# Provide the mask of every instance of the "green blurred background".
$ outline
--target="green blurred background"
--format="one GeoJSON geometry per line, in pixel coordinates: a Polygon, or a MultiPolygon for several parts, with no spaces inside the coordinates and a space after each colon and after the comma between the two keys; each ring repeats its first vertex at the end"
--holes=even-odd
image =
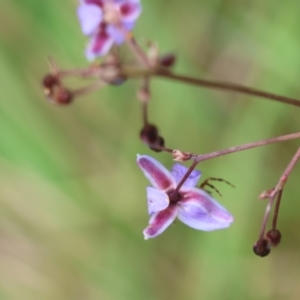
{"type": "MultiPolygon", "coordinates": [[[[109,87],[79,100],[67,107],[54,106],[45,101],[40,84],[41,79],[48,70],[46,56],[51,54],[64,69],[87,65],[83,52],[87,40],[81,33],[75,12],[78,1],[2,0],[0,14],[0,239],[0,299],[102,299],[106,300],[207,299],[300,299],[300,236],[299,166],[294,170],[284,192],[279,222],[283,237],[281,245],[263,260],[252,253],[252,245],[257,238],[266,203],[257,199],[260,192],[274,186],[299,144],[296,140],[209,160],[199,165],[204,178],[211,176],[222,177],[235,184],[236,190],[221,183],[216,185],[224,197],[215,197],[235,215],[235,221],[230,229],[208,233],[193,230],[178,222],[156,239],[144,241],[142,233],[148,222],[145,189],[148,183],[136,165],[136,154],[150,154],[169,167],[173,164],[170,155],[153,153],[138,141],[138,133],[141,127],[140,108],[135,96],[139,83],[134,80],[120,87],[109,87]]],[[[134,32],[138,41],[144,45],[148,39],[158,42],[162,51],[174,51],[178,57],[176,71],[186,74],[239,83],[292,97],[300,98],[299,79],[300,71],[300,4],[293,0],[281,1],[195,0],[166,2],[157,0],[142,1],[144,10],[134,32]]],[[[203,153],[299,130],[299,108],[242,95],[204,90],[156,78],[152,83],[153,98],[150,108],[150,120],[157,124],[169,147],[203,153]]]]}

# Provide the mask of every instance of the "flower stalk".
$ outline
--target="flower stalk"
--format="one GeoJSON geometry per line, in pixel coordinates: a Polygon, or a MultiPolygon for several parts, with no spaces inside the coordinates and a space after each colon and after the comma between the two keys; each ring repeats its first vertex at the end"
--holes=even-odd
{"type": "MultiPolygon", "coordinates": [[[[277,246],[281,239],[281,234],[277,227],[277,222],[279,211],[283,190],[288,179],[291,173],[294,168],[300,157],[300,146],[286,168],[275,187],[271,189],[265,191],[260,194],[260,199],[268,199],[268,202],[263,219],[261,228],[258,240],[255,244],[262,244],[262,241],[266,239],[270,242],[268,248],[271,249],[271,246],[277,246]],[[271,230],[266,234],[266,228],[269,217],[270,211],[275,200],[276,202],[273,217],[271,230]]],[[[256,254],[261,256],[258,252],[256,254]]]]}
{"type": "MultiPolygon", "coordinates": [[[[191,153],[165,147],[165,141],[159,131],[157,126],[150,122],[148,109],[151,95],[151,80],[155,77],[203,88],[252,96],[294,106],[300,108],[300,100],[256,89],[238,84],[204,79],[176,73],[171,70],[176,60],[176,56],[171,53],[160,55],[157,44],[148,42],[148,52],[140,46],[134,37],[132,30],[142,11],[140,0],[79,0],[79,6],[77,12],[82,33],[88,37],[89,41],[85,54],[88,60],[92,61],[99,57],[104,56],[103,61],[93,63],[87,67],[64,70],[60,69],[52,57],[49,56],[50,72],[42,81],[45,96],[53,103],[61,105],[72,104],[74,99],[81,97],[107,86],[116,86],[121,85],[129,79],[141,79],[141,86],[137,93],[137,97],[140,103],[143,127],[140,131],[140,140],[156,152],[163,151],[172,154],[174,160],[181,162],[192,160],[192,165],[188,168],[176,163],[170,172],[156,160],[146,155],[138,156],[137,161],[138,165],[153,186],[147,189],[148,210],[150,217],[149,225],[144,231],[145,240],[159,235],[177,218],[190,227],[199,230],[210,231],[229,227],[233,220],[232,215],[208,193],[202,189],[206,185],[211,186],[205,181],[198,189],[196,185],[202,173],[194,169],[200,162],[217,157],[279,142],[300,138],[300,132],[293,133],[212,152],[204,154],[191,153]],[[63,81],[69,77],[80,77],[86,79],[93,79],[92,83],[77,89],[66,87],[63,81]],[[119,55],[118,48],[124,42],[135,60],[125,60],[119,55]]],[[[277,227],[277,221],[284,187],[291,172],[300,158],[300,148],[299,148],[274,188],[261,193],[260,198],[268,201],[258,239],[253,248],[255,254],[263,257],[269,254],[272,247],[278,245],[281,239],[281,234],[277,227]],[[271,230],[266,232],[267,223],[274,201],[275,205],[271,230]]]]}

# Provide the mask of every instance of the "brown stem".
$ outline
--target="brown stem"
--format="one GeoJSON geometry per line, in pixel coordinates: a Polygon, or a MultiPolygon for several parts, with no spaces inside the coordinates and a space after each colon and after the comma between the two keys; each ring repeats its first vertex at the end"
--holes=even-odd
{"type": "Polygon", "coordinates": [[[277,194],[277,200],[273,218],[272,229],[276,229],[277,220],[280,206],[283,189],[285,185],[290,174],[298,161],[300,157],[300,147],[299,147],[295,154],[283,173],[274,189],[272,191],[270,195],[270,197],[275,197],[277,194]]]}
{"type": "MultiPolygon", "coordinates": [[[[263,146],[274,143],[286,141],[295,139],[300,138],[300,132],[296,132],[298,133],[294,133],[286,135],[276,137],[247,144],[236,146],[221,150],[204,154],[197,154],[188,152],[180,151],[184,154],[188,154],[189,159],[193,159],[197,161],[197,163],[210,159],[224,155],[250,149],[253,148],[263,146]]],[[[173,153],[178,150],[173,149],[164,147],[157,145],[149,145],[152,147],[159,150],[169,153],[173,153]]],[[[290,170],[292,162],[295,165],[295,156],[286,170],[290,170]]],[[[297,153],[297,160],[299,159],[300,155],[300,147],[297,153]]],[[[285,177],[283,174],[281,181],[285,181],[285,177]]]]}
{"type": "Polygon", "coordinates": [[[144,126],[146,126],[148,123],[148,105],[150,97],[150,78],[149,76],[145,76],[142,80],[142,85],[139,91],[138,92],[138,97],[141,103],[142,107],[142,117],[144,126]]]}
{"type": "Polygon", "coordinates": [[[259,240],[262,240],[264,238],[265,234],[266,227],[269,216],[272,206],[275,196],[271,197],[270,196],[268,204],[266,208],[262,224],[259,236],[259,240]]]}
{"type": "Polygon", "coordinates": [[[81,88],[72,91],[75,96],[77,97],[81,97],[83,96],[91,93],[102,88],[107,85],[107,83],[99,80],[97,80],[91,84],[81,88]]]}
{"type": "Polygon", "coordinates": [[[280,102],[291,105],[300,107],[300,102],[299,100],[263,91],[232,83],[219,82],[195,78],[187,76],[175,74],[169,71],[160,68],[156,70],[155,75],[189,84],[203,87],[211,89],[217,89],[236,92],[249,95],[256,96],[263,98],[280,102]]]}
{"type": "Polygon", "coordinates": [[[284,185],[285,185],[290,174],[293,169],[298,161],[300,157],[300,147],[299,147],[292,159],[283,173],[273,191],[274,196],[278,192],[283,189],[284,185]]]}
{"type": "Polygon", "coordinates": [[[131,33],[129,31],[128,33],[123,30],[122,30],[125,36],[125,42],[129,49],[139,62],[143,65],[147,67],[150,67],[150,64],[147,56],[143,50],[136,41],[131,33]]]}
{"type": "Polygon", "coordinates": [[[76,69],[72,69],[60,70],[59,74],[60,78],[75,76],[73,77],[79,77],[86,78],[99,77],[100,71],[99,67],[86,67],[88,68],[84,68],[80,69],[81,68],[76,69]]]}
{"type": "Polygon", "coordinates": [[[142,102],[142,120],[145,127],[148,123],[148,103],[144,102],[142,102]]]}
{"type": "Polygon", "coordinates": [[[51,73],[51,74],[56,75],[58,75],[60,70],[56,62],[52,56],[48,56],[47,58],[49,65],[51,73]]]}
{"type": "Polygon", "coordinates": [[[300,147],[299,147],[292,159],[283,173],[275,187],[273,189],[266,191],[263,192],[260,197],[261,198],[265,199],[265,198],[269,199],[269,202],[266,208],[265,214],[263,220],[261,229],[259,237],[259,239],[263,239],[267,222],[272,205],[274,201],[275,197],[277,197],[276,207],[275,207],[272,225],[272,229],[275,230],[276,228],[277,220],[280,206],[281,198],[284,186],[285,185],[290,174],[300,157],[300,147]]]}
{"type": "MultiPolygon", "coordinates": [[[[222,150],[217,151],[206,154],[198,155],[197,154],[193,155],[193,159],[194,158],[199,162],[210,159],[220,156],[245,150],[253,148],[270,144],[274,143],[281,142],[298,138],[300,138],[300,132],[290,134],[264,140],[246,144],[229,148],[222,150]]],[[[300,150],[299,153],[298,160],[300,155],[300,154],[300,150]]]]}
{"type": "Polygon", "coordinates": [[[277,199],[276,204],[274,211],[273,219],[272,224],[272,229],[275,230],[276,228],[278,216],[281,200],[282,195],[283,191],[284,190],[280,190],[277,195],[277,199]]]}
{"type": "Polygon", "coordinates": [[[190,167],[186,173],[180,181],[176,187],[173,193],[177,193],[183,184],[192,172],[197,165],[198,163],[197,161],[193,161],[192,165],[190,167]]]}

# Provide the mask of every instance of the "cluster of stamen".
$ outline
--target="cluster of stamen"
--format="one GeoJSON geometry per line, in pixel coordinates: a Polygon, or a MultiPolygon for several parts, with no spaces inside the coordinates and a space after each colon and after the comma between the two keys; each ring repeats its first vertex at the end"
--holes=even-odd
{"type": "Polygon", "coordinates": [[[182,195],[176,190],[173,189],[167,192],[170,202],[170,204],[175,204],[181,200],[182,199],[182,195]]]}
{"type": "Polygon", "coordinates": [[[120,24],[120,19],[121,21],[120,14],[117,10],[115,6],[115,4],[109,2],[105,2],[103,8],[104,17],[104,22],[108,24],[113,24],[117,25],[120,24]]]}

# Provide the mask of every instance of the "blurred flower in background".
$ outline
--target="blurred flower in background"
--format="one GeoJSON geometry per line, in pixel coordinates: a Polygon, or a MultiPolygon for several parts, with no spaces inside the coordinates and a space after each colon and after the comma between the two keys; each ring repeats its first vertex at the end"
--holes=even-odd
{"type": "Polygon", "coordinates": [[[141,12],[140,0],[80,0],[80,4],[78,8],[77,12],[81,27],[83,33],[91,38],[86,49],[86,57],[90,60],[92,60],[99,56],[105,55],[110,49],[114,43],[120,45],[124,40],[126,33],[134,27],[135,23],[141,12]]]}

